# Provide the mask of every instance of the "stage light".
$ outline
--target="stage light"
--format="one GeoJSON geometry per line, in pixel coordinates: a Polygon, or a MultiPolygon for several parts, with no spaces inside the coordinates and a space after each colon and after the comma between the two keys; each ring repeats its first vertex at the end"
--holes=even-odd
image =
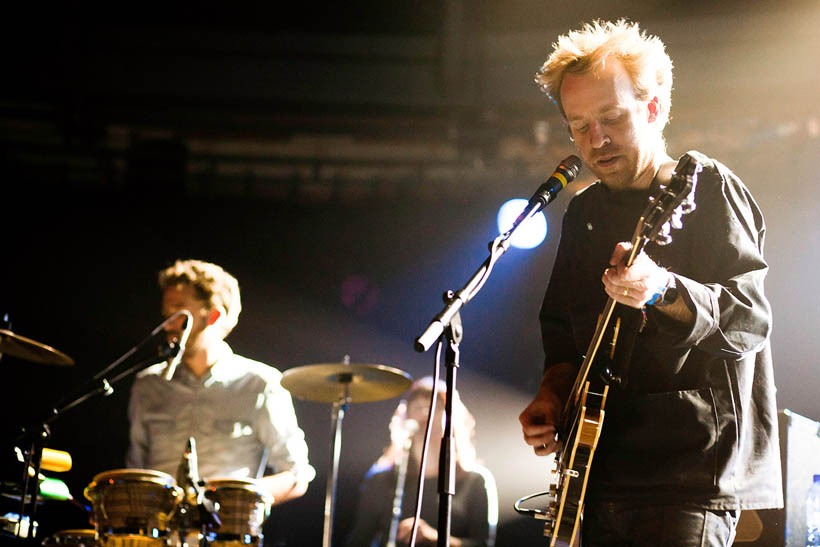
{"type": "MultiPolygon", "coordinates": [[[[531,249],[538,246],[545,238],[547,234],[547,223],[543,212],[539,212],[528,220],[518,228],[510,241],[511,245],[518,248],[527,249],[531,249]]],[[[529,202],[525,199],[518,198],[509,200],[500,207],[497,217],[497,221],[499,233],[503,233],[510,229],[518,216],[524,209],[529,202]]]]}

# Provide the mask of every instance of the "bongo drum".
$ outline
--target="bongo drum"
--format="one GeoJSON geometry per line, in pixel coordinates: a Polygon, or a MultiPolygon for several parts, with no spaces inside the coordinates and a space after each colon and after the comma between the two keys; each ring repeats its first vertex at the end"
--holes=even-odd
{"type": "Polygon", "coordinates": [[[173,477],[163,472],[143,469],[117,469],[98,474],[84,491],[85,496],[93,505],[94,520],[99,539],[99,545],[105,547],[150,547],[166,545],[171,531],[170,523],[172,515],[182,496],[182,490],[177,486],[173,477]]]}
{"type": "Polygon", "coordinates": [[[251,545],[260,546],[263,542],[262,527],[265,519],[268,515],[271,503],[270,498],[264,494],[256,482],[248,479],[213,479],[206,482],[204,496],[213,502],[214,510],[221,524],[218,528],[210,531],[206,538],[209,545],[218,546],[251,545]]]}

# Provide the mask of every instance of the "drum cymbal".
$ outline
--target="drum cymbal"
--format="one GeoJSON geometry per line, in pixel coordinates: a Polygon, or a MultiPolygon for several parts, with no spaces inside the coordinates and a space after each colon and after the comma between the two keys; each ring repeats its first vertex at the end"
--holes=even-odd
{"type": "Polygon", "coordinates": [[[378,364],[357,364],[329,363],[305,365],[287,370],[283,373],[281,384],[296,397],[317,402],[331,403],[340,401],[344,398],[346,385],[351,402],[373,402],[395,397],[407,391],[413,382],[410,375],[398,369],[378,364]]]}
{"type": "Polygon", "coordinates": [[[0,329],[0,354],[5,354],[22,359],[44,364],[63,365],[74,365],[73,359],[67,355],[52,347],[16,334],[8,330],[0,329]]]}

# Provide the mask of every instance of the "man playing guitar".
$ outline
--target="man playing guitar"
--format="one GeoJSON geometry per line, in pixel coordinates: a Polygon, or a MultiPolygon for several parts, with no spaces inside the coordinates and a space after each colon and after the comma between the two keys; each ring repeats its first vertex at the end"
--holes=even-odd
{"type": "MultiPolygon", "coordinates": [[[[525,441],[540,457],[566,450],[562,437],[581,365],[607,299],[614,302],[619,327],[618,344],[627,347],[611,354],[615,380],[609,376],[605,410],[591,450],[589,472],[579,499],[578,525],[583,546],[726,546],[732,543],[740,510],[783,506],[775,396],[770,348],[771,310],[762,288],[767,266],[762,254],[765,227],[760,210],[743,182],[722,164],[694,151],[689,153],[702,167],[693,197],[697,207],[667,246],[651,243],[631,258],[633,228],[643,209],[676,164],[667,153],[663,130],[669,119],[673,66],[662,42],[630,22],[594,22],[559,38],[536,80],[559,108],[579,154],[599,180],[573,197],[566,211],[557,256],[540,314],[545,354],[545,371],[537,395],[520,416],[525,441]]],[[[589,374],[591,382],[600,382],[602,367],[593,367],[589,374]]],[[[555,540],[550,545],[577,545],[577,537],[555,540]]],[[[570,510],[558,496],[557,510],[570,510]]]]}

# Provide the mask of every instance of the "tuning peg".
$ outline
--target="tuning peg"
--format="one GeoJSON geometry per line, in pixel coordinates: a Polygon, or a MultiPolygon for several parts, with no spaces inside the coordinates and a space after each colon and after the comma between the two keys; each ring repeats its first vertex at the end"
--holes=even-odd
{"type": "Polygon", "coordinates": [[[692,199],[688,199],[684,201],[680,204],[682,214],[688,214],[692,212],[696,209],[696,204],[692,199]]]}
{"type": "Polygon", "coordinates": [[[654,240],[657,245],[664,246],[669,244],[672,240],[671,236],[667,234],[658,234],[654,240]]]}

